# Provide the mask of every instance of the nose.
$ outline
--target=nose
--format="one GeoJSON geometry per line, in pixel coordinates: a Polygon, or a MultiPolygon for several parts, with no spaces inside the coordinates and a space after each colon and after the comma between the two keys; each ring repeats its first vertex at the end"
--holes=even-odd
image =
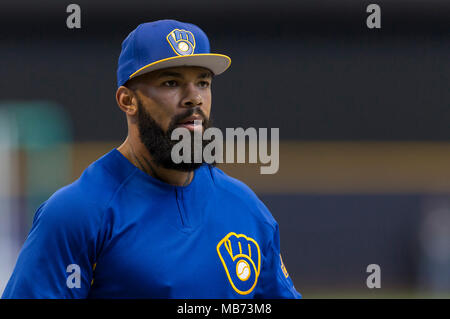
{"type": "Polygon", "coordinates": [[[203,99],[201,95],[195,86],[191,84],[189,84],[186,88],[186,94],[181,103],[183,107],[187,107],[189,108],[199,106],[201,106],[203,102],[203,99]]]}

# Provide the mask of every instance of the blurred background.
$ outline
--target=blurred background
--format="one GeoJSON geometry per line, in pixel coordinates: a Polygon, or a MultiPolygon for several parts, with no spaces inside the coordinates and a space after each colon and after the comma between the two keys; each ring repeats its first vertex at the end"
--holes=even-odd
{"type": "Polygon", "coordinates": [[[259,165],[229,164],[219,166],[226,172],[248,184],[263,200],[279,223],[283,260],[298,290],[307,298],[449,298],[450,292],[450,2],[446,0],[349,1],[313,0],[203,1],[76,1],[81,9],[81,29],[68,29],[66,9],[70,2],[52,0],[6,0],[0,6],[0,64],[0,296],[12,271],[19,251],[30,229],[34,214],[40,203],[61,187],[75,180],[89,164],[123,142],[127,132],[125,117],[115,103],[116,67],[122,41],[139,23],[166,18],[195,23],[209,35],[212,51],[232,57],[232,67],[213,81],[213,114],[216,126],[222,129],[229,127],[280,128],[280,168],[276,175],[259,175],[259,165]],[[368,29],[366,8],[371,2],[381,6],[381,29],[368,29]],[[378,264],[381,269],[381,288],[369,289],[366,284],[368,264],[378,264]]]}

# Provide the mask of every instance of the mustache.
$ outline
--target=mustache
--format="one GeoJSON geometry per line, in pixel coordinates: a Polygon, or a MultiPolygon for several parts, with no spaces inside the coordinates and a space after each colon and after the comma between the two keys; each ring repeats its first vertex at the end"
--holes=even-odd
{"type": "Polygon", "coordinates": [[[169,132],[174,130],[179,122],[182,120],[195,114],[200,116],[202,120],[202,124],[204,127],[208,127],[209,121],[209,120],[206,115],[200,108],[201,107],[194,107],[196,108],[191,108],[180,114],[174,116],[171,121],[169,127],[169,132]]]}

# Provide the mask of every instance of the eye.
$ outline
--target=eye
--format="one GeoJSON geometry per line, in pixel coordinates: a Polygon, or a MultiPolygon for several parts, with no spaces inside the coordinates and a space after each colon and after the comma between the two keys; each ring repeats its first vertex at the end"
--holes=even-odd
{"type": "Polygon", "coordinates": [[[210,86],[210,82],[206,81],[200,81],[199,84],[200,87],[203,88],[208,88],[210,86]]]}
{"type": "Polygon", "coordinates": [[[163,86],[170,87],[176,87],[178,84],[179,83],[175,80],[170,80],[163,82],[163,86]]]}

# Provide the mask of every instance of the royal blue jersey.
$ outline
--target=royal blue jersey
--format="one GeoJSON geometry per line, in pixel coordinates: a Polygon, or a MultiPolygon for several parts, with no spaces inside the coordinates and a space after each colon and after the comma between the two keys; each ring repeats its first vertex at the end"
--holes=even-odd
{"type": "Polygon", "coordinates": [[[278,225],[267,208],[248,187],[241,182],[228,176],[219,169],[206,164],[195,170],[192,182],[186,186],[173,186],[151,177],[130,163],[118,150],[114,149],[90,165],[75,182],[55,192],[36,212],[31,230],[19,255],[15,268],[2,297],[7,298],[262,298],[301,298],[287,272],[281,258],[278,225]]]}

